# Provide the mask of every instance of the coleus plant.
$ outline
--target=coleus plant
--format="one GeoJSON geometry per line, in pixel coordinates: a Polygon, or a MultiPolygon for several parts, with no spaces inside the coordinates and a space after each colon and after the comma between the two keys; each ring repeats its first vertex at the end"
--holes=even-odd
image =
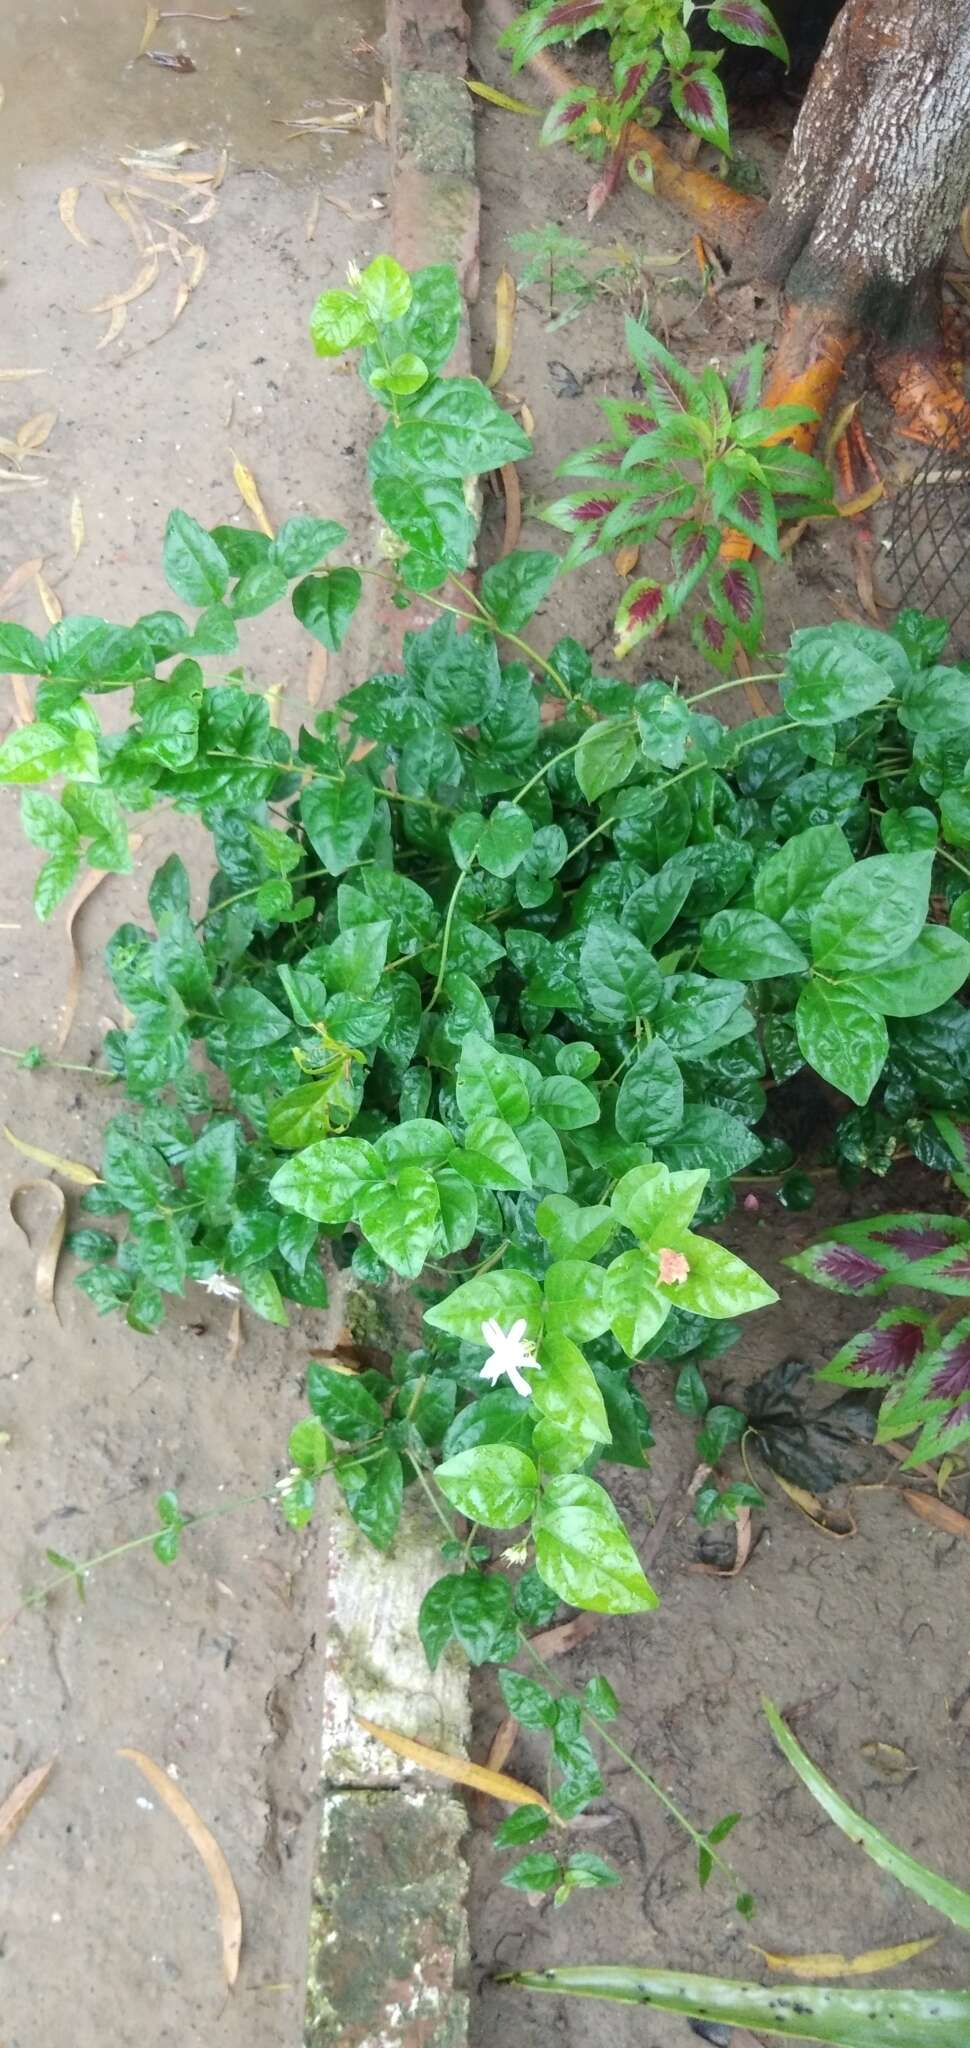
{"type": "Polygon", "coordinates": [[[816,415],[804,406],[761,407],[764,347],[754,346],[723,376],[712,366],[693,376],[638,320],[626,320],[627,342],[644,395],[629,399],[599,398],[610,436],[565,458],[557,474],[587,479],[586,486],[548,505],[542,516],[572,537],[565,565],[578,566],[596,556],[661,540],[670,557],[669,573],[663,578],[638,577],[627,585],[616,614],[616,654],[620,657],[687,611],[693,612],[692,637],[701,654],[721,671],[731,669],[737,652],[756,653],[763,635],[764,605],[760,574],[750,552],[732,548],[732,536],[738,533],[773,559],[780,559],[779,524],[784,519],[834,512],[829,475],[822,463],[790,445],[784,435],[816,415]]]}
{"type": "Polygon", "coordinates": [[[500,44],[509,50],[516,70],[549,46],[574,42],[596,30],[609,34],[613,92],[578,85],[556,99],[544,121],[540,139],[546,144],[569,140],[593,160],[611,159],[607,184],[622,171],[624,161],[634,181],[649,188],[652,182],[650,158],[643,150],[627,152],[623,146],[624,131],[633,120],[643,129],[657,125],[667,98],[683,125],[723,152],[730,153],[727,103],[718,72],[722,54],[717,48],[693,46],[688,30],[692,16],[705,16],[708,27],[734,43],[761,48],[788,62],[787,46],[773,14],[763,0],[715,0],[715,4],[698,9],[691,0],[540,0],[525,9],[500,37],[500,44]]]}

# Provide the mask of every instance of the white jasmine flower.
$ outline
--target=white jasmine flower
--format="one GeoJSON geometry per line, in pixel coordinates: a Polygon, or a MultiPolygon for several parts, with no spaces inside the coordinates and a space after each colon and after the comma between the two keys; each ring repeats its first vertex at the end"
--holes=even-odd
{"type": "Polygon", "coordinates": [[[201,1283],[205,1290],[215,1296],[232,1300],[238,1299],[241,1291],[238,1285],[234,1284],[223,1273],[217,1272],[204,1279],[201,1283]]]}
{"type": "Polygon", "coordinates": [[[525,1564],[528,1556],[528,1540],[511,1546],[501,1553],[502,1560],[514,1565],[525,1564]]]}
{"type": "Polygon", "coordinates": [[[504,1375],[508,1377],[512,1385],[521,1396],[528,1397],[531,1388],[523,1375],[527,1371],[539,1371],[540,1367],[534,1355],[534,1346],[526,1337],[527,1323],[523,1317],[514,1322],[509,1331],[505,1332],[497,1319],[488,1319],[482,1323],[482,1337],[491,1350],[479,1376],[494,1384],[504,1375]]]}

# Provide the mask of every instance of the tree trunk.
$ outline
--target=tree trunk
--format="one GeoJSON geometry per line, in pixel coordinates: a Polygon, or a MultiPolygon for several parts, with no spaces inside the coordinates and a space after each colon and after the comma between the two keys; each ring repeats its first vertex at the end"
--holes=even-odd
{"type": "Polygon", "coordinates": [[[784,283],[791,299],[837,306],[845,320],[888,338],[914,340],[933,323],[933,294],[930,284],[970,190],[970,7],[967,0],[846,0],[814,71],[780,180],[754,238],[744,269],[784,283]]]}

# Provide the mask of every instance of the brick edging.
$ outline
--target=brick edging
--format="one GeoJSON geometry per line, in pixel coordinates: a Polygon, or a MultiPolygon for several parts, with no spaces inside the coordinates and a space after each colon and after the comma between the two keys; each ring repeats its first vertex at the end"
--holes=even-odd
{"type": "MultiPolygon", "coordinates": [[[[411,1489],[395,1548],[383,1556],[359,1533],[335,1492],[331,1498],[322,1741],[322,1814],[311,1905],[305,2048],[467,2048],[468,1999],[460,1984],[467,1965],[466,1870],[460,1846],[468,1822],[463,1804],[442,1781],[416,1772],[363,1734],[356,1713],[452,1753],[465,1754],[470,1720],[467,1666],[452,1648],[431,1674],[416,1629],[421,1598],[442,1568],[435,1524],[411,1489]]],[[[391,247],[408,269],[443,260],[455,264],[466,310],[450,369],[465,375],[471,370],[467,306],[477,297],[479,206],[471,99],[466,86],[469,19],[459,0],[387,0],[387,30],[391,91],[391,247]]],[[[393,657],[403,628],[422,623],[417,606],[379,618],[376,632],[393,657]]]]}

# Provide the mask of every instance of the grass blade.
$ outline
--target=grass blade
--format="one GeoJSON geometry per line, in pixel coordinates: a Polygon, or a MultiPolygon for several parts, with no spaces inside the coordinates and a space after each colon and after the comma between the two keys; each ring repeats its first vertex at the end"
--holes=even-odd
{"type": "Polygon", "coordinates": [[[830,2048],[966,2048],[970,2037],[970,1991],[846,1990],[799,1984],[786,1989],[649,1968],[577,1966],[514,1974],[510,1981],[526,1989],[604,1998],[637,2005],[648,2011],[666,2011],[729,2026],[746,2027],[768,2036],[830,2044],[830,2048]]]}

